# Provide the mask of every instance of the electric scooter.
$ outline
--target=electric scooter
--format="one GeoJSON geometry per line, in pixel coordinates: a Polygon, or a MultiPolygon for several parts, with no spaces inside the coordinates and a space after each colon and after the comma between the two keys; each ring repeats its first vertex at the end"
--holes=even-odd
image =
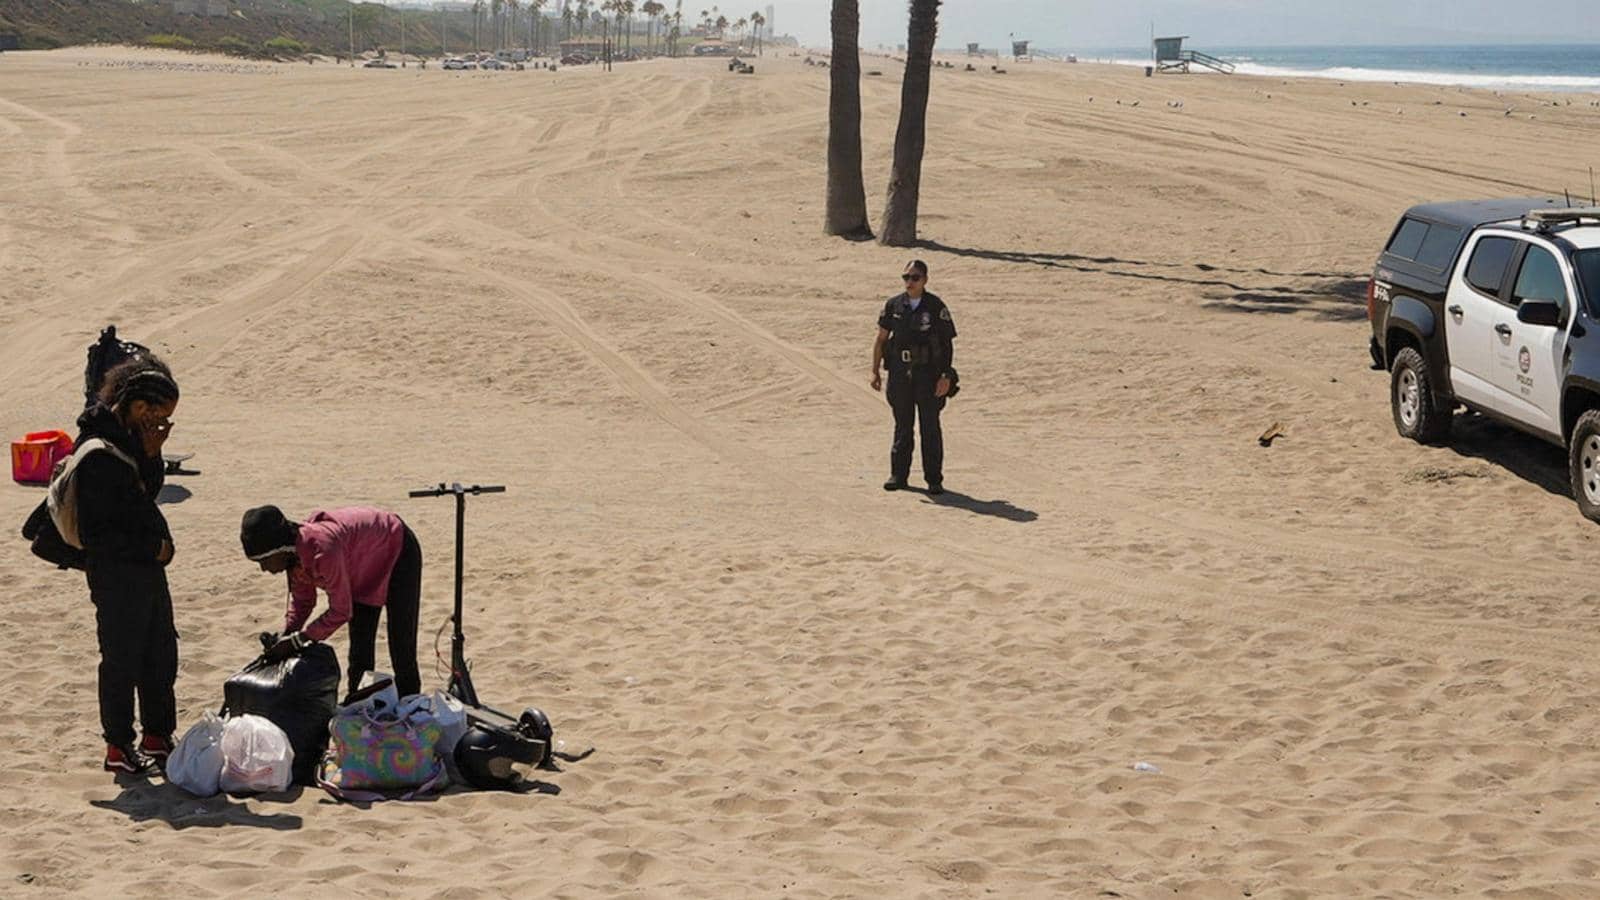
{"type": "Polygon", "coordinates": [[[465,651],[463,624],[464,517],[466,496],[506,492],[503,485],[480,485],[464,486],[458,482],[448,485],[441,483],[435,488],[409,491],[410,498],[436,497],[454,495],[456,514],[453,632],[448,693],[461,701],[465,707],[469,723],[496,731],[515,742],[520,763],[537,763],[540,768],[552,768],[553,729],[545,712],[533,707],[526,708],[517,717],[482,703],[473,684],[465,651]]]}

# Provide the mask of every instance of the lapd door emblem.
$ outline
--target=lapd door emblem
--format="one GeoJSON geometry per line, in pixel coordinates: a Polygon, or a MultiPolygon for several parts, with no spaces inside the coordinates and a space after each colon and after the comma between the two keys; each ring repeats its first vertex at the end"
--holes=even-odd
{"type": "Polygon", "coordinates": [[[1530,370],[1531,364],[1531,353],[1525,345],[1519,352],[1519,365],[1521,372],[1525,374],[1530,370]]]}

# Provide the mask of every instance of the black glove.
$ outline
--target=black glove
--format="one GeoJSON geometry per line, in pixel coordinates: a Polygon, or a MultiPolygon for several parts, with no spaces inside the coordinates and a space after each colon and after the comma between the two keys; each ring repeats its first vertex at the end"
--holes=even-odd
{"type": "Polygon", "coordinates": [[[296,632],[280,638],[271,647],[267,649],[264,655],[270,662],[280,662],[294,656],[298,656],[309,642],[301,633],[296,632]]]}

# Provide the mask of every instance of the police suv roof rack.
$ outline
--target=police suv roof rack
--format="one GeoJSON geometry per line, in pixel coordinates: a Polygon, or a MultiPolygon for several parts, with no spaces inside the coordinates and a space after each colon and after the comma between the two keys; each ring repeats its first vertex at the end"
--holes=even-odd
{"type": "Polygon", "coordinates": [[[1585,223],[1600,224],[1600,207],[1574,207],[1570,208],[1553,208],[1532,210],[1524,214],[1521,221],[1521,226],[1525,231],[1548,232],[1561,225],[1576,225],[1585,223]]]}

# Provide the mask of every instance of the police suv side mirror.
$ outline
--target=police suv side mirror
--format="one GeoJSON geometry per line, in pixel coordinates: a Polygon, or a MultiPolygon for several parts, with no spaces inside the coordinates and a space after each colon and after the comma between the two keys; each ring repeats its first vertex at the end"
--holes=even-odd
{"type": "Polygon", "coordinates": [[[1528,298],[1522,301],[1517,307],[1517,317],[1520,322],[1532,325],[1558,327],[1562,324],[1562,310],[1560,304],[1552,300],[1528,298]]]}

